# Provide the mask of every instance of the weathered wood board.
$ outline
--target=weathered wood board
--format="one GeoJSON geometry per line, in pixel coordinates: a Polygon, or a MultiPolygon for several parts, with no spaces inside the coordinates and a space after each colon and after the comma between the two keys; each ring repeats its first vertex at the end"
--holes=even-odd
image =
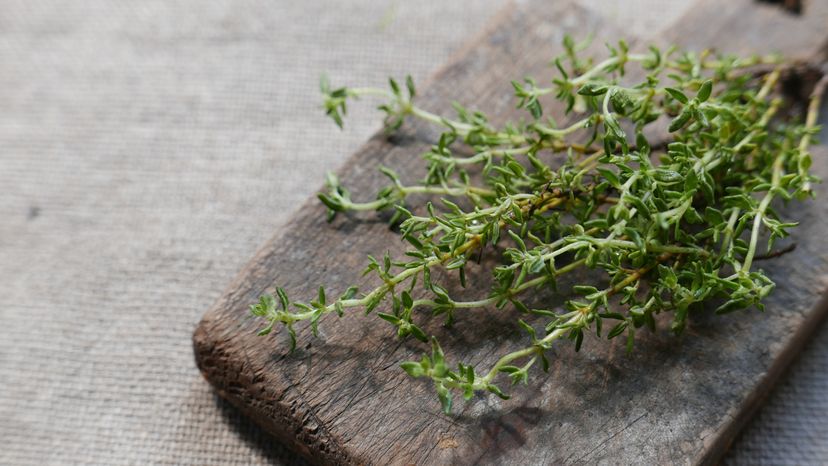
{"type": "MultiPolygon", "coordinates": [[[[431,385],[425,381],[412,382],[398,367],[398,362],[418,357],[427,348],[416,341],[398,341],[379,319],[356,312],[341,319],[330,315],[320,322],[320,339],[301,331],[298,351],[288,355],[285,332],[265,338],[254,336],[259,323],[249,317],[248,306],[277,283],[296,297],[312,297],[321,282],[337,293],[353,282],[371,286],[358,277],[367,255],[400,250],[399,238],[376,216],[340,217],[332,225],[325,222],[324,209],[311,199],[281,233],[265,245],[204,318],[193,335],[197,365],[220,394],[285,443],[314,462],[341,464],[441,464],[710,463],[720,456],[826,311],[821,292],[828,286],[828,249],[823,238],[828,226],[827,187],[820,186],[821,198],[786,210],[786,215],[803,223],[794,234],[797,250],[764,264],[778,285],[763,314],[755,311],[720,317],[703,312],[693,315],[685,335],[677,338],[662,330],[654,334],[640,333],[634,354],[626,355],[620,342],[587,337],[579,354],[567,343],[551,351],[553,365],[548,376],[537,372],[528,386],[516,388],[508,402],[483,394],[464,404],[458,402],[452,417],[442,415],[431,385]]],[[[548,76],[547,60],[560,52],[558,45],[565,31],[581,38],[593,32],[596,44],[621,37],[621,33],[587,11],[569,4],[534,1],[509,9],[481,40],[438,74],[418,102],[436,112],[451,113],[447,103],[454,99],[502,118],[514,116],[508,80],[523,75],[548,76]]],[[[694,48],[713,46],[737,53],[781,51],[790,56],[824,60],[828,20],[824,2],[810,1],[801,16],[790,15],[775,7],[743,1],[701,2],[661,39],[694,48]]],[[[389,141],[382,134],[372,138],[339,172],[351,192],[373,193],[384,182],[374,171],[381,163],[417,179],[421,172],[419,155],[434,139],[436,131],[413,121],[389,141]]],[[[451,330],[432,322],[425,328],[440,336],[449,357],[488,368],[500,352],[525,343],[510,311],[488,310],[458,315],[459,324],[451,330]]],[[[815,172],[828,179],[828,150],[814,148],[815,172]]]]}

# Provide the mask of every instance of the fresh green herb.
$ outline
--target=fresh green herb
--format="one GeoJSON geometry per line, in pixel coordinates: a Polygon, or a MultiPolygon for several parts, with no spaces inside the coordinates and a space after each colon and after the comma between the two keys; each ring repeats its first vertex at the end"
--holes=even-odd
{"type": "Polygon", "coordinates": [[[535,363],[548,370],[547,351],[556,340],[571,339],[579,350],[586,332],[593,331],[610,339],[625,336],[630,351],[638,328],[655,329],[657,313],[672,312],[671,329],[677,333],[685,328],[691,306],[718,298],[717,314],[752,307],[763,309],[762,301],[775,285],[754,263],[796,224],[781,220],[772,206],[774,200],[802,199],[812,194],[809,145],[815,132],[819,93],[814,94],[804,124],[781,114],[784,102],[777,85],[784,68],[776,57],[737,57],[651,48],[647,54],[631,54],[624,42],[609,47],[609,57],[598,63],[577,56],[582,47],[567,37],[564,55],[554,60],[556,76],[546,88],[529,78],[512,82],[518,106],[529,112],[529,122],[496,127],[481,113],[456,105],[456,119],[436,115],[413,104],[417,92],[410,77],[402,84],[390,79],[389,89],[331,87],[326,79],[321,82],[327,114],[341,127],[348,99],[380,95],[387,128],[393,132],[410,116],[430,122],[446,130],[424,157],[428,170],[422,182],[410,186],[388,167],[380,170],[391,182],[370,202],[355,202],[332,174],[328,179],[329,192],[318,194],[332,218],[339,212],[392,209],[393,220],[410,246],[404,261],[369,257],[366,273],[376,274],[383,285],[359,295],[355,286],[334,299],[321,288],[312,302],[292,301],[281,287],[250,308],[268,325],[260,333],[267,334],[279,323],[286,327],[295,346],[294,323],[309,320],[314,331],[322,315],[359,307],[391,324],[399,338],[410,336],[431,344],[431,353],[400,365],[411,377],[432,379],[446,414],[456,391],[466,399],[483,390],[508,399],[498,380],[502,373],[514,384],[525,383],[535,363]],[[546,317],[542,330],[517,319],[528,336],[526,347],[503,355],[485,371],[460,362],[453,370],[436,339],[421,328],[428,310],[452,323],[455,313],[474,308],[502,308],[510,305],[522,313],[546,317]],[[506,248],[493,270],[494,286],[479,300],[459,301],[434,279],[435,268],[453,272],[464,287],[466,263],[477,260],[489,244],[506,248]],[[534,309],[525,303],[535,289],[556,289],[559,278],[579,268],[591,268],[606,278],[570,287],[572,297],[559,309],[534,309]],[[568,124],[559,127],[544,111],[546,95],[562,102],[568,124]],[[442,201],[414,208],[405,203],[412,194],[434,195],[442,201]],[[670,134],[648,139],[644,130],[660,127],[670,134]],[[473,148],[474,156],[457,155],[454,148],[461,144],[473,148]],[[772,72],[760,73],[755,65],[775,66],[772,72]]]}

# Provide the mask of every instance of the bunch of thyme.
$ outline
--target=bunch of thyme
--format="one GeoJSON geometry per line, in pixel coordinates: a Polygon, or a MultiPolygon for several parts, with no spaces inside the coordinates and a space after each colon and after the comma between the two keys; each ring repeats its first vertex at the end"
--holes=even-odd
{"type": "Polygon", "coordinates": [[[624,42],[609,47],[609,57],[597,63],[578,56],[581,47],[568,38],[563,42],[566,53],[553,61],[558,73],[546,88],[529,79],[512,82],[518,106],[529,112],[529,121],[494,127],[484,114],[456,105],[456,119],[435,115],[415,105],[416,90],[410,77],[402,87],[392,78],[389,89],[332,87],[323,79],[326,112],[341,127],[347,100],[371,95],[382,97],[387,128],[395,131],[409,115],[444,128],[438,143],[423,155],[428,175],[417,185],[405,185],[392,169],[380,169],[391,181],[371,202],[356,202],[332,174],[328,179],[329,192],[318,195],[332,218],[337,212],[390,209],[403,238],[411,245],[403,261],[369,258],[366,273],[378,274],[382,285],[360,294],[355,286],[331,301],[322,286],[312,302],[292,301],[281,287],[250,308],[268,324],[260,333],[267,334],[279,323],[286,327],[295,346],[294,323],[309,321],[315,334],[320,317],[358,307],[388,322],[400,337],[412,336],[432,345],[431,353],[400,365],[410,376],[432,379],[446,414],[450,411],[455,390],[468,399],[479,390],[509,398],[495,382],[502,373],[514,384],[526,381],[535,363],[548,370],[547,351],[556,340],[571,339],[578,351],[586,331],[611,339],[626,334],[627,348],[631,350],[638,328],[656,329],[656,314],[672,312],[672,331],[683,331],[692,305],[718,299],[717,314],[761,305],[775,284],[754,265],[763,247],[770,252],[776,239],[785,237],[796,224],[782,221],[772,206],[773,200],[803,199],[811,194],[809,145],[815,132],[819,93],[814,92],[804,123],[779,115],[784,102],[777,85],[784,68],[776,57],[738,57],[651,48],[644,54],[631,54],[624,42]],[[526,347],[503,355],[485,371],[460,362],[453,371],[437,341],[420,327],[427,315],[443,315],[449,325],[455,313],[471,308],[501,308],[511,305],[521,313],[543,315],[547,323],[541,331],[519,319],[528,336],[526,347]],[[465,267],[488,244],[505,248],[493,271],[494,286],[477,301],[460,301],[432,277],[435,269],[453,272],[466,287],[465,267]],[[525,304],[527,295],[542,288],[555,290],[560,277],[579,268],[593,269],[606,280],[572,286],[563,308],[532,309],[525,304]],[[568,125],[560,126],[543,112],[547,94],[563,102],[568,125]],[[414,193],[439,197],[439,202],[413,208],[405,203],[414,193]],[[656,143],[644,136],[646,127],[661,125],[664,140],[656,143]],[[473,155],[458,155],[459,144],[473,149],[473,155]]]}

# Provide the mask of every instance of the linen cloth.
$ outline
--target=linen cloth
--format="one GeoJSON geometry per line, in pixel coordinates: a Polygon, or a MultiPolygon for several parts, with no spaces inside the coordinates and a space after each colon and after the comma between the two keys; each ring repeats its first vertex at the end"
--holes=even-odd
{"type": "MultiPolygon", "coordinates": [[[[300,204],[320,186],[325,171],[338,165],[379,127],[380,116],[368,104],[352,106],[345,132],[339,132],[319,111],[318,77],[326,71],[337,84],[384,85],[386,77],[411,74],[421,82],[506,4],[503,0],[443,1],[209,1],[0,1],[0,338],[0,464],[298,464],[299,460],[217,397],[195,368],[189,337],[200,318],[257,248],[280,228],[300,204]]],[[[727,459],[734,463],[816,463],[828,461],[828,402],[823,395],[828,381],[828,332],[824,328],[727,459]]],[[[588,1],[583,4],[625,24],[632,34],[651,34],[683,12],[682,0],[588,1]]]]}

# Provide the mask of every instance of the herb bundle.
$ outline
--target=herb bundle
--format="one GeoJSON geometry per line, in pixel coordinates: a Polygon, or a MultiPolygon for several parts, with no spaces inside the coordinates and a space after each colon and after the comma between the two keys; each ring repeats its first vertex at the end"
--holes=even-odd
{"type": "Polygon", "coordinates": [[[579,56],[583,46],[565,38],[566,53],[554,60],[556,75],[547,88],[528,78],[512,82],[518,106],[529,113],[528,120],[496,127],[482,113],[457,106],[454,120],[431,113],[415,105],[416,90],[410,77],[402,86],[392,79],[389,89],[331,87],[325,79],[322,83],[326,112],[341,127],[348,100],[371,95],[386,99],[381,106],[388,130],[397,130],[408,116],[425,120],[444,129],[438,143],[423,155],[428,175],[417,185],[404,184],[392,169],[380,169],[391,181],[371,202],[355,202],[333,174],[327,180],[329,191],[318,195],[332,218],[339,212],[392,209],[392,222],[410,246],[403,260],[369,258],[365,273],[377,274],[382,285],[362,293],[354,286],[330,300],[323,286],[311,302],[292,301],[282,287],[250,307],[253,314],[267,321],[261,335],[284,324],[295,346],[295,323],[308,320],[315,334],[321,316],[361,308],[388,322],[400,338],[411,336],[431,344],[431,353],[400,365],[411,376],[432,379],[445,413],[450,412],[455,391],[468,400],[478,391],[488,391],[507,399],[498,377],[525,383],[534,364],[548,370],[547,350],[558,340],[572,340],[577,351],[587,331],[612,339],[625,334],[629,351],[639,328],[656,329],[655,315],[671,312],[673,332],[683,331],[692,307],[715,299],[718,314],[761,305],[775,285],[754,263],[797,224],[782,221],[771,203],[809,197],[815,177],[808,173],[811,162],[808,148],[815,133],[820,92],[814,91],[804,122],[781,115],[786,104],[777,87],[784,68],[776,57],[738,57],[651,48],[644,54],[631,54],[624,42],[609,47],[609,57],[599,63],[579,56]],[[459,362],[453,370],[436,339],[422,330],[422,319],[441,315],[450,326],[455,314],[473,308],[503,308],[507,306],[547,319],[543,330],[516,319],[527,334],[526,347],[501,356],[490,368],[481,369],[459,362]],[[498,247],[502,248],[491,288],[474,301],[457,300],[432,274],[440,268],[466,286],[465,266],[498,247]],[[562,276],[584,267],[605,278],[560,290],[570,297],[561,308],[530,308],[527,298],[540,289],[555,289],[562,276]],[[544,114],[543,101],[553,97],[563,102],[565,126],[544,114]],[[417,207],[406,204],[412,195],[432,195],[440,201],[417,207]],[[473,155],[461,155],[458,146],[472,147],[473,155]],[[662,136],[646,138],[660,127],[662,136]]]}

